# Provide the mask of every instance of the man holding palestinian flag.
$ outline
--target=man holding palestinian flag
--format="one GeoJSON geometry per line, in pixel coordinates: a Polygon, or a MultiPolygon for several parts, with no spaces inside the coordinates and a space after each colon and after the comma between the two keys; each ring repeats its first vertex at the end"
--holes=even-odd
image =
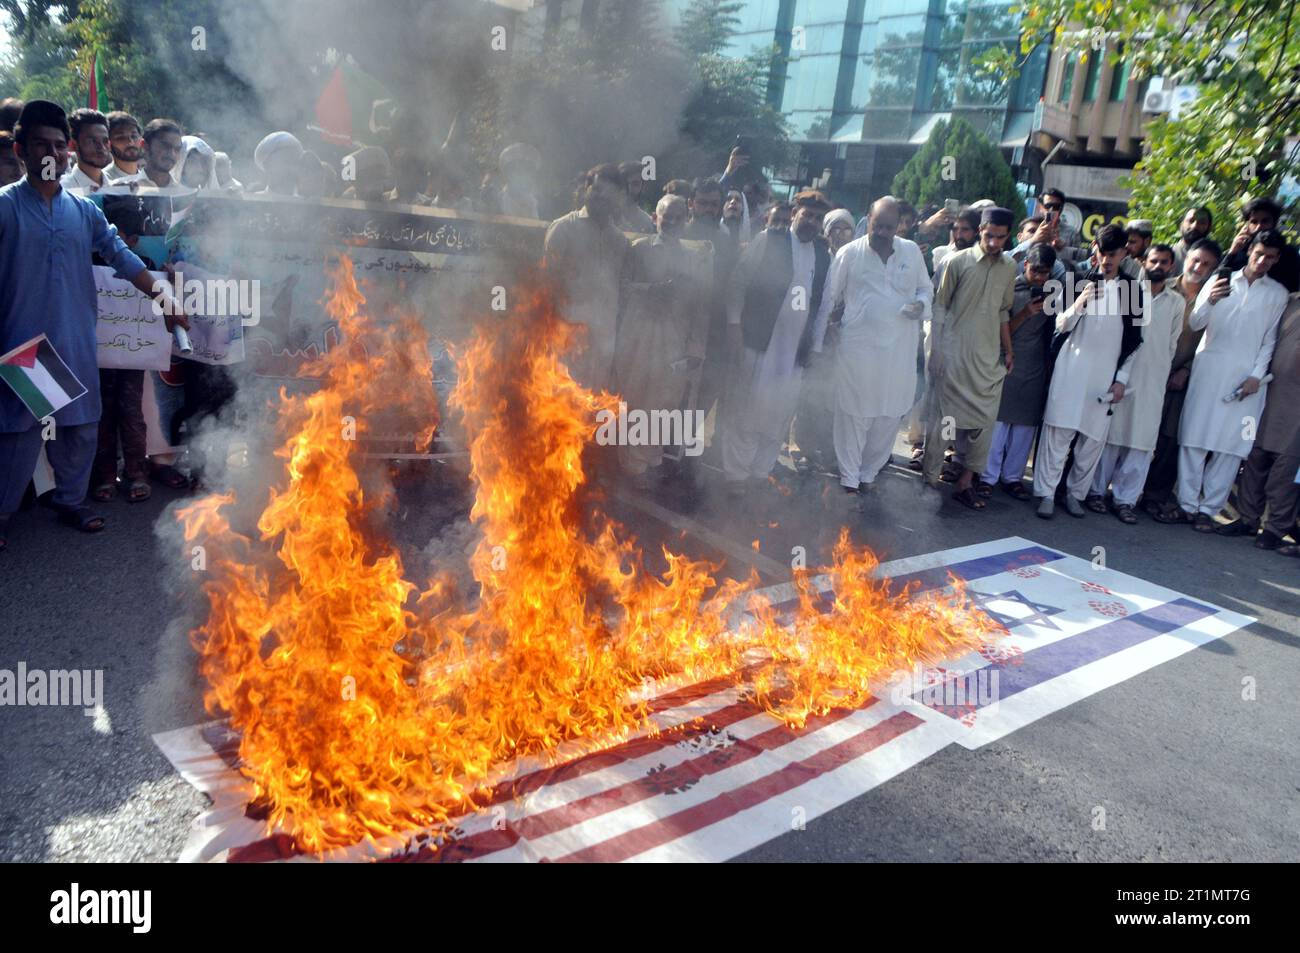
{"type": "Polygon", "coordinates": [[[62,189],[60,181],[68,166],[69,125],[64,109],[49,101],[34,100],[25,105],[14,130],[15,152],[25,164],[27,177],[0,190],[0,382],[0,552],[5,548],[9,518],[17,510],[35,467],[43,441],[57,481],[52,500],[62,522],[88,533],[102,530],[105,521],[84,505],[96,444],[101,405],[98,385],[87,388],[83,382],[98,380],[96,334],[97,300],[90,253],[95,252],[141,292],[162,302],[167,327],[189,327],[179,303],[164,284],[156,285],[140,259],[132,253],[95,203],[62,189]]]}

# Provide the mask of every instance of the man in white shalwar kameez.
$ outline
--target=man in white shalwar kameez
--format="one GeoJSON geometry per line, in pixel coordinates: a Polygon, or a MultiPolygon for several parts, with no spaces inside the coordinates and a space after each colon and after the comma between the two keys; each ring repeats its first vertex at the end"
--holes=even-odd
{"type": "Polygon", "coordinates": [[[1179,432],[1178,506],[1156,517],[1162,522],[1191,522],[1198,532],[1214,532],[1214,518],[1225,505],[1243,459],[1250,452],[1266,401],[1267,385],[1263,383],[1275,348],[1278,325],[1288,297],[1284,287],[1266,274],[1279,259],[1286,244],[1279,232],[1269,230],[1258,232],[1250,245],[1246,267],[1230,276],[1206,283],[1188,319],[1192,330],[1206,329],[1195,356],[1179,432]],[[1229,394],[1241,396],[1225,403],[1229,394]]]}
{"type": "Polygon", "coordinates": [[[1071,516],[1084,517],[1083,503],[1106,442],[1111,419],[1112,402],[1124,399],[1134,357],[1141,341],[1142,302],[1139,287],[1121,276],[1118,269],[1126,253],[1127,235],[1116,225],[1107,225],[1099,231],[1093,247],[1093,268],[1100,272],[1101,282],[1088,282],[1072,306],[1057,318],[1057,330],[1070,336],[1059,353],[1052,374],[1035,468],[1034,494],[1041,499],[1037,512],[1041,518],[1053,517],[1056,492],[1073,442],[1074,460],[1067,481],[1065,507],[1071,516]]]}
{"type": "Polygon", "coordinates": [[[789,231],[764,230],[747,247],[733,273],[728,302],[728,332],[737,364],[722,443],[723,467],[731,494],[742,494],[747,480],[766,480],[775,464],[790,429],[801,391],[803,368],[812,350],[814,324],[830,267],[830,254],[821,233],[822,218],[830,205],[819,192],[809,191],[795,196],[795,212],[789,231]]]}
{"type": "Polygon", "coordinates": [[[1144,297],[1143,344],[1135,354],[1124,399],[1115,405],[1104,449],[1094,476],[1091,492],[1084,505],[1095,512],[1106,512],[1105,492],[1110,485],[1116,517],[1128,525],[1138,522],[1134,509],[1144,486],[1158,438],[1165,392],[1171,366],[1184,325],[1184,297],[1166,283],[1174,261],[1172,248],[1163,244],[1150,244],[1142,263],[1147,286],[1144,297]]]}
{"type": "Polygon", "coordinates": [[[843,247],[832,264],[828,291],[822,299],[814,348],[819,351],[828,313],[842,300],[845,307],[833,367],[833,437],[842,487],[851,495],[872,484],[889,458],[902,421],[914,403],[917,376],[916,359],[921,323],[930,316],[933,287],[918,245],[898,236],[899,208],[896,200],[886,196],[872,205],[866,234],[843,247]]]}
{"type": "Polygon", "coordinates": [[[587,337],[580,352],[565,357],[573,378],[591,390],[603,390],[610,386],[620,302],[622,272],[629,243],[617,226],[616,217],[625,189],[623,178],[616,165],[606,164],[586,172],[582,207],[552,222],[547,230],[544,241],[544,265],[557,283],[564,297],[564,315],[569,321],[587,326],[587,337]]]}

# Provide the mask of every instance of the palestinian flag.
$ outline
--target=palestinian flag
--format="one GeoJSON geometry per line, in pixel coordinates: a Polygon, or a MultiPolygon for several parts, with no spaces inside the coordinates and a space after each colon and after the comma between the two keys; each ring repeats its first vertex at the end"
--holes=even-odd
{"type": "Polygon", "coordinates": [[[309,130],[319,133],[326,141],[343,146],[356,146],[376,144],[379,133],[391,126],[395,102],[386,86],[348,60],[335,67],[315,106],[315,124],[307,126],[309,130]]]}
{"type": "Polygon", "coordinates": [[[42,420],[86,393],[87,389],[64,363],[43,333],[0,357],[0,375],[38,420],[42,420]]]}

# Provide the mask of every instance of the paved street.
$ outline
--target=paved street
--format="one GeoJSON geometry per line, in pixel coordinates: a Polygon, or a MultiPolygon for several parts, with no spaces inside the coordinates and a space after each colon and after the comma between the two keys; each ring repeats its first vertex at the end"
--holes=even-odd
{"type": "MultiPolygon", "coordinates": [[[[846,805],[741,857],[750,860],[1104,860],[1251,861],[1300,859],[1300,770],[1294,753],[1300,716],[1300,564],[1231,540],[1151,523],[1125,527],[1112,517],[1037,519],[1031,507],[997,494],[984,513],[969,512],[920,488],[896,455],[876,498],[850,514],[831,478],[790,476],[788,496],[769,489],[737,508],[712,491],[691,497],[674,484],[648,497],[622,493],[609,508],[636,528],[650,554],[660,543],[727,561],[732,572],[748,572],[740,563],[759,539],[757,566],[766,582],[777,582],[794,546],[806,547],[810,563],[824,557],[842,522],[887,560],[1015,535],[1090,560],[1101,545],[1109,567],[1257,618],[1257,623],[1057,712],[974,752],[953,745],[846,805]],[[1095,831],[1091,822],[1097,805],[1106,807],[1106,830],[1095,831]],[[1242,700],[1243,677],[1255,678],[1256,700],[1242,700]]],[[[110,529],[98,536],[77,536],[39,507],[18,515],[0,565],[5,595],[0,668],[104,668],[105,712],[96,718],[54,707],[0,709],[0,857],[6,860],[173,860],[207,800],[178,776],[150,739],[153,733],[205,721],[193,658],[153,526],[176,497],[161,488],[145,505],[110,504],[110,529]]],[[[400,536],[413,553],[464,500],[448,479],[404,487],[400,536]]]]}

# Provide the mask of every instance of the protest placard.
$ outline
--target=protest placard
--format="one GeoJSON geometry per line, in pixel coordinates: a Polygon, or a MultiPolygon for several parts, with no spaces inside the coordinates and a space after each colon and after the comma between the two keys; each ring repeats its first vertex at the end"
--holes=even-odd
{"type": "MultiPolygon", "coordinates": [[[[140,292],[128,281],[115,277],[112,267],[96,266],[94,270],[97,298],[97,363],[100,368],[122,369],[167,370],[172,349],[172,339],[162,315],[157,314],[152,300],[140,292]]],[[[166,281],[166,274],[150,272],[155,278],[166,281]]]]}

